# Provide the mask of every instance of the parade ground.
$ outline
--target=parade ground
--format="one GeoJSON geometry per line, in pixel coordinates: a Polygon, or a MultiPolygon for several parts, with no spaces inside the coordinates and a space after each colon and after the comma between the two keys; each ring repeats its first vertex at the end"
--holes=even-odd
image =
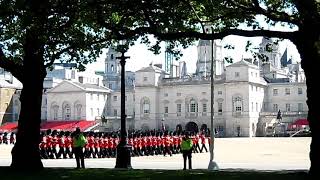
{"type": "MultiPolygon", "coordinates": [[[[310,137],[299,137],[293,138],[289,137],[281,138],[273,138],[215,138],[215,151],[214,158],[220,169],[243,169],[266,170],[308,170],[310,165],[309,156],[309,151],[311,139],[310,137]]],[[[177,170],[183,168],[183,160],[181,154],[177,154],[170,157],[168,154],[165,158],[163,155],[154,156],[132,157],[132,167],[135,169],[160,169],[177,170]]],[[[114,158],[103,158],[101,159],[85,159],[86,168],[114,168],[116,159],[114,158]]],[[[193,169],[207,169],[210,157],[209,153],[197,153],[192,155],[192,159],[193,169]]],[[[75,159],[53,159],[51,160],[43,160],[44,167],[64,167],[71,168],[75,167],[75,159]]],[[[13,145],[0,145],[0,166],[10,166],[11,162],[11,156],[10,152],[13,145]]]]}

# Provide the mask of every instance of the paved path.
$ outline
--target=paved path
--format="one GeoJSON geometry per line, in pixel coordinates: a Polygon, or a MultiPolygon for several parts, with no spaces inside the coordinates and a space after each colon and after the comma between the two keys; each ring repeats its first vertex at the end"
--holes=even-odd
{"type": "MultiPolygon", "coordinates": [[[[237,168],[263,170],[298,170],[296,169],[306,170],[309,168],[310,164],[308,155],[311,138],[307,137],[302,137],[298,138],[217,138],[215,144],[215,159],[221,169],[232,168],[237,168]]],[[[132,167],[136,169],[182,169],[182,155],[167,156],[132,157],[132,167]]],[[[113,168],[115,165],[115,158],[104,159],[85,159],[86,167],[91,168],[113,168]]],[[[208,167],[209,157],[209,153],[201,153],[197,154],[193,154],[193,169],[205,169],[208,167]]],[[[75,167],[75,159],[60,159],[58,160],[43,160],[44,167],[75,167]]],[[[11,162],[10,149],[11,151],[12,146],[4,145],[0,145],[0,166],[9,166],[11,162]]]]}

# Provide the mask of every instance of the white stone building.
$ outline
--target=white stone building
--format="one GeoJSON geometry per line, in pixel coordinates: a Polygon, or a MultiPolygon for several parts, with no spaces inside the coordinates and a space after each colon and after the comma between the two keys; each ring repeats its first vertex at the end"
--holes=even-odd
{"type": "MultiPolygon", "coordinates": [[[[226,67],[222,59],[221,46],[219,41],[215,41],[213,44],[209,41],[200,41],[198,48],[198,58],[196,74],[185,76],[169,77],[162,69],[151,64],[135,72],[135,79],[133,87],[127,89],[127,97],[131,96],[126,102],[126,111],[130,118],[127,128],[144,129],[160,129],[162,125],[166,125],[166,129],[174,130],[178,127],[183,129],[192,130],[197,130],[209,127],[211,114],[210,109],[211,105],[210,98],[210,83],[211,49],[213,49],[213,55],[215,60],[214,109],[214,126],[219,132],[218,136],[243,136],[248,137],[265,135],[265,131],[268,125],[275,120],[279,109],[282,111],[283,119],[283,123],[290,123],[300,118],[306,118],[307,107],[306,103],[306,87],[304,75],[299,64],[293,64],[289,61],[284,53],[280,59],[280,54],[277,46],[272,44],[274,50],[268,54],[270,61],[266,62],[262,61],[258,62],[248,59],[244,59],[226,67]],[[134,103],[134,107],[130,106],[134,103]],[[134,118],[132,122],[131,116],[134,118]]],[[[120,118],[120,100],[116,101],[112,100],[116,95],[119,99],[120,91],[112,91],[110,97],[106,113],[116,115],[120,118]]],[[[263,38],[260,49],[260,53],[263,53],[273,40],[263,38]]],[[[120,120],[112,117],[109,119],[112,129],[120,127],[120,120]]],[[[106,59],[106,64],[110,64],[110,59],[106,59]]]]}
{"type": "Polygon", "coordinates": [[[100,118],[102,114],[107,101],[107,96],[110,91],[109,89],[104,87],[92,84],[84,84],[65,80],[53,88],[47,91],[47,105],[48,109],[47,113],[47,120],[52,121],[57,120],[57,121],[80,120],[95,120],[100,118]]]}

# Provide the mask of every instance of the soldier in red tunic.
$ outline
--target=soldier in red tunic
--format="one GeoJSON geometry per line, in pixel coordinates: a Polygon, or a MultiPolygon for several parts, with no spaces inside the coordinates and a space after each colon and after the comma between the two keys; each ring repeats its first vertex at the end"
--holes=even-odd
{"type": "Polygon", "coordinates": [[[203,132],[200,136],[201,143],[202,145],[200,151],[201,154],[203,150],[204,148],[207,153],[208,151],[206,147],[206,139],[204,134],[203,132]]]}
{"type": "Polygon", "coordinates": [[[57,148],[58,143],[57,130],[53,130],[51,138],[51,149],[52,155],[51,157],[58,159],[58,155],[57,148]]]}
{"type": "Polygon", "coordinates": [[[40,137],[40,142],[39,147],[40,151],[40,155],[42,159],[48,159],[47,149],[46,138],[45,133],[41,132],[40,137]]]}
{"type": "Polygon", "coordinates": [[[59,149],[58,153],[57,154],[57,159],[60,159],[62,154],[64,159],[66,158],[65,149],[65,139],[64,132],[61,131],[57,137],[57,142],[59,149]]]}
{"type": "Polygon", "coordinates": [[[65,140],[64,145],[65,143],[65,154],[69,156],[69,158],[73,158],[72,146],[73,142],[73,141],[70,135],[70,132],[66,132],[65,136],[65,140]]]}

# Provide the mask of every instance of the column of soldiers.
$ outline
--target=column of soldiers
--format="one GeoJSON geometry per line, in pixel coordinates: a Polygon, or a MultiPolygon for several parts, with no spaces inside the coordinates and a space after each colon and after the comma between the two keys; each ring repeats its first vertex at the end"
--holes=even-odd
{"type": "MultiPolygon", "coordinates": [[[[132,146],[131,157],[161,155],[165,156],[180,153],[180,146],[184,132],[153,131],[152,131],[135,131],[129,132],[128,143],[132,146]]],[[[46,132],[42,132],[39,147],[41,154],[41,158],[46,159],[73,158],[72,146],[73,142],[72,141],[73,133],[53,130],[54,131],[49,130],[46,132]]],[[[87,139],[87,143],[84,149],[85,158],[112,158],[116,157],[116,148],[119,142],[120,132],[112,132],[108,133],[98,132],[99,133],[91,132],[84,132],[83,134],[87,139]]],[[[204,150],[208,152],[206,145],[207,145],[207,138],[204,133],[191,133],[191,137],[194,145],[193,150],[194,153],[202,153],[204,150]]]]}
{"type": "Polygon", "coordinates": [[[0,144],[15,144],[16,138],[16,136],[14,132],[9,133],[5,132],[4,133],[0,133],[0,144]]]}

